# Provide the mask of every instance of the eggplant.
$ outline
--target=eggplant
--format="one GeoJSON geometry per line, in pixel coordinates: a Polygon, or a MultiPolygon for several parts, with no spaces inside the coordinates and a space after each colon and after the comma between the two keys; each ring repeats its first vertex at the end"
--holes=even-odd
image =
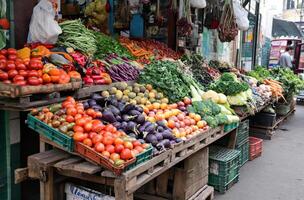
{"type": "Polygon", "coordinates": [[[122,116],[122,120],[127,122],[130,121],[130,116],[126,114],[125,114],[123,115],[122,116]]]}
{"type": "Polygon", "coordinates": [[[167,139],[172,140],[174,138],[171,131],[170,130],[166,130],[162,132],[162,135],[164,139],[167,139]]]}
{"type": "Polygon", "coordinates": [[[158,141],[164,140],[163,139],[163,138],[162,134],[158,132],[158,133],[155,134],[156,137],[158,141]]]}
{"type": "Polygon", "coordinates": [[[121,123],[119,122],[114,122],[112,125],[118,129],[122,128],[121,127],[121,123]]]}
{"type": "Polygon", "coordinates": [[[97,104],[96,100],[92,99],[90,99],[89,101],[88,99],[89,106],[92,107],[96,105],[97,105],[97,104]]]}
{"type": "Polygon", "coordinates": [[[160,142],[160,143],[164,145],[165,148],[171,148],[171,144],[169,139],[165,139],[160,142]]]}
{"type": "Polygon", "coordinates": [[[102,119],[107,122],[112,123],[116,122],[116,119],[111,111],[107,109],[108,110],[103,111],[102,115],[102,119]]]}
{"type": "Polygon", "coordinates": [[[121,102],[119,102],[117,108],[118,108],[120,112],[122,112],[125,106],[125,103],[121,102]]]}
{"type": "Polygon", "coordinates": [[[156,148],[159,152],[160,151],[164,149],[165,149],[165,147],[162,143],[158,143],[157,145],[156,143],[156,148]]]}
{"type": "Polygon", "coordinates": [[[127,125],[127,130],[134,131],[136,127],[136,123],[132,121],[129,121],[127,125]]]}
{"type": "Polygon", "coordinates": [[[182,139],[178,138],[176,138],[175,141],[177,143],[179,143],[183,141],[182,139]]]}
{"type": "Polygon", "coordinates": [[[164,128],[168,128],[167,127],[164,122],[165,121],[157,121],[156,123],[160,126],[164,128]]]}
{"type": "Polygon", "coordinates": [[[118,122],[122,122],[123,121],[121,116],[120,115],[116,115],[115,117],[118,122]]]}
{"type": "Polygon", "coordinates": [[[122,111],[122,113],[128,113],[130,111],[135,109],[135,105],[131,104],[127,104],[127,106],[126,104],[122,111]]]}
{"type": "Polygon", "coordinates": [[[158,126],[157,128],[157,132],[163,132],[165,130],[162,126],[158,126]]]}
{"type": "Polygon", "coordinates": [[[134,116],[138,116],[142,114],[143,113],[138,112],[140,111],[135,110],[131,110],[127,113],[130,115],[134,116]]]}
{"type": "Polygon", "coordinates": [[[83,102],[84,109],[88,109],[90,106],[88,102],[89,101],[84,101],[86,102],[83,102]]]}
{"type": "Polygon", "coordinates": [[[172,146],[177,143],[173,140],[170,140],[171,147],[172,146]]]}
{"type": "Polygon", "coordinates": [[[102,109],[102,107],[98,105],[94,105],[93,107],[92,105],[92,109],[94,109],[96,111],[101,111],[102,109]]]}
{"type": "Polygon", "coordinates": [[[135,122],[139,124],[143,124],[145,121],[145,117],[142,113],[141,115],[137,116],[135,120],[135,122]]]}
{"type": "Polygon", "coordinates": [[[125,121],[124,120],[121,124],[121,129],[126,130],[127,128],[128,123],[125,121]]]}
{"type": "Polygon", "coordinates": [[[136,110],[141,113],[143,113],[144,110],[143,109],[141,106],[136,106],[136,110]]]}
{"type": "Polygon", "coordinates": [[[95,100],[97,102],[101,101],[103,98],[100,94],[94,93],[93,95],[92,93],[91,99],[95,100]]]}
{"type": "Polygon", "coordinates": [[[119,109],[112,105],[108,106],[108,110],[109,108],[113,114],[116,115],[120,115],[120,113],[119,109]]]}
{"type": "Polygon", "coordinates": [[[155,130],[155,125],[151,123],[151,124],[146,127],[144,131],[148,133],[153,133],[155,130]]]}
{"type": "Polygon", "coordinates": [[[156,146],[158,142],[158,141],[155,135],[151,134],[148,134],[145,139],[146,142],[149,143],[150,143],[154,146],[156,146]]]}

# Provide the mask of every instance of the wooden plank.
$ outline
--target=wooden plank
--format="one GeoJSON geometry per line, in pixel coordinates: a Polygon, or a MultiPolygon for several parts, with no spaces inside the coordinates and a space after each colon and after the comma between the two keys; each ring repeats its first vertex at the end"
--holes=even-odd
{"type": "Polygon", "coordinates": [[[18,168],[20,169],[16,169],[14,173],[15,175],[15,184],[17,184],[23,182],[25,180],[27,180],[28,176],[28,168],[18,168]]]}
{"type": "Polygon", "coordinates": [[[166,171],[156,178],[156,194],[159,196],[166,197],[167,195],[167,191],[169,175],[169,170],[166,171]]]}
{"type": "Polygon", "coordinates": [[[228,148],[233,149],[235,149],[237,137],[237,130],[235,129],[231,132],[228,143],[228,148]]]}
{"type": "Polygon", "coordinates": [[[114,185],[115,199],[120,200],[133,200],[133,193],[127,193],[126,188],[126,180],[123,178],[117,178],[116,180],[115,178],[114,185]]]}
{"type": "Polygon", "coordinates": [[[39,182],[42,184],[43,192],[43,196],[41,200],[54,200],[54,173],[53,173],[54,171],[52,167],[48,167],[48,169],[46,171],[47,177],[48,177],[46,182],[39,182]]]}
{"type": "Polygon", "coordinates": [[[208,185],[205,186],[201,189],[194,195],[187,200],[210,200],[214,199],[214,188],[210,186],[206,186],[208,185]]]}

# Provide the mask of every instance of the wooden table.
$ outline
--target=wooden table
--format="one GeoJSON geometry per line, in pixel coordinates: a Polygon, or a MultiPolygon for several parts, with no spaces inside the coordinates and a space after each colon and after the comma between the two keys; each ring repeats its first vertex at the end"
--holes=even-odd
{"type": "Polygon", "coordinates": [[[15,175],[16,177],[15,181],[19,182],[28,177],[40,180],[41,195],[41,199],[46,200],[61,199],[62,197],[56,193],[55,184],[58,180],[58,174],[61,179],[69,177],[114,187],[115,194],[115,198],[121,200],[128,200],[133,199],[133,193],[145,184],[163,173],[172,167],[190,156],[196,152],[204,148],[228,134],[231,134],[229,144],[232,149],[235,145],[236,131],[234,130],[224,133],[223,131],[223,127],[218,127],[218,128],[210,130],[202,134],[197,135],[189,140],[185,141],[181,144],[170,150],[168,150],[146,162],[126,172],[119,176],[115,176],[112,172],[105,170],[99,166],[89,162],[77,155],[65,152],[56,148],[57,145],[44,137],[40,137],[41,149],[41,153],[35,154],[28,158],[28,167],[17,171],[15,175]],[[56,147],[52,150],[47,150],[47,144],[56,147]]]}

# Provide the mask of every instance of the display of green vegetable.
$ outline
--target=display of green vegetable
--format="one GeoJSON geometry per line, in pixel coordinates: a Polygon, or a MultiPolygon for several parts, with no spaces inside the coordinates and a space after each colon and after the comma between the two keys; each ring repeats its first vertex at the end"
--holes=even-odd
{"type": "Polygon", "coordinates": [[[106,58],[108,54],[114,53],[120,56],[121,57],[125,57],[129,59],[133,59],[133,57],[128,50],[121,45],[118,41],[102,33],[94,31],[91,31],[91,33],[95,36],[96,40],[97,51],[96,52],[94,56],[98,59],[102,59],[106,58]]]}
{"type": "Polygon", "coordinates": [[[270,71],[266,69],[267,68],[260,66],[258,66],[254,69],[256,70],[253,70],[247,73],[247,75],[255,78],[259,81],[261,82],[265,79],[269,78],[271,74],[270,75],[270,71]]]}
{"type": "Polygon", "coordinates": [[[139,79],[139,83],[150,84],[156,89],[162,91],[165,95],[169,97],[170,102],[177,102],[181,100],[185,97],[190,95],[191,91],[190,87],[192,84],[196,89],[200,87],[193,78],[182,73],[178,68],[177,64],[173,62],[167,61],[153,61],[152,63],[146,66],[140,75],[139,79]]]}
{"type": "Polygon", "coordinates": [[[238,81],[235,74],[231,73],[223,73],[220,79],[210,85],[210,89],[215,91],[219,93],[222,93],[228,96],[233,96],[238,94],[241,92],[247,91],[249,89],[249,85],[247,83],[238,81]]]}
{"type": "Polygon", "coordinates": [[[82,24],[81,20],[77,19],[79,20],[68,20],[63,22],[59,24],[62,30],[62,34],[59,35],[57,44],[63,46],[72,48],[80,51],[90,56],[94,55],[97,49],[96,44],[96,39],[94,34],[82,24]]]}

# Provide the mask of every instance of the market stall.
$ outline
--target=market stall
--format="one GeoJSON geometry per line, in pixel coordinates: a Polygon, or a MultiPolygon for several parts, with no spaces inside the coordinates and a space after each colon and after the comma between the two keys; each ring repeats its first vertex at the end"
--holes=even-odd
{"type": "MultiPolygon", "coordinates": [[[[29,31],[28,43],[21,49],[3,48],[0,52],[0,109],[19,111],[26,117],[26,122],[21,122],[26,131],[36,134],[35,144],[39,143],[40,151],[28,156],[26,164],[15,171],[15,184],[30,179],[38,179],[40,183],[40,199],[63,199],[76,196],[78,190],[87,195],[95,195],[111,199],[149,199],[153,198],[174,199],[212,199],[215,190],[223,193],[239,180],[239,168],[248,161],[260,156],[262,152],[262,141],[256,138],[249,138],[249,134],[257,136],[267,136],[295,110],[293,98],[296,92],[304,86],[304,82],[287,69],[268,70],[261,67],[253,71],[246,73],[227,63],[216,60],[208,60],[193,52],[187,44],[197,45],[198,40],[189,42],[189,38],[198,35],[198,15],[206,5],[193,1],[180,1],[178,7],[176,0],[165,6],[158,1],[144,2],[131,2],[129,14],[124,10],[122,2],[113,5],[111,1],[96,1],[74,7],[68,3],[62,7],[63,19],[56,21],[56,4],[41,0],[34,9],[33,16],[45,14],[38,10],[47,8],[52,11],[47,18],[52,26],[52,30],[46,30],[43,23],[36,18],[32,18],[29,31]],[[260,124],[256,118],[262,112],[276,114],[271,125],[260,124]],[[175,44],[177,48],[169,49],[172,27],[176,28],[177,40],[186,42],[184,46],[175,44]],[[163,9],[167,6],[175,13],[180,8],[178,20],[165,21],[170,17],[163,9]],[[114,19],[114,23],[100,27],[101,22],[110,22],[114,19]],[[192,27],[191,13],[195,13],[195,23],[192,27]],[[252,133],[257,128],[268,131],[252,133]],[[134,29],[134,25],[139,25],[140,29],[134,29]],[[154,31],[155,25],[160,28],[154,31]],[[70,19],[84,17],[83,19],[70,19]],[[81,186],[83,180],[86,184],[81,186]]],[[[226,1],[220,10],[220,4],[209,4],[209,21],[215,17],[218,21],[210,24],[206,18],[204,26],[219,30],[218,39],[223,42],[235,40],[239,30],[248,29],[247,13],[240,4],[234,5],[242,15],[237,15],[235,21],[232,1],[226,1]]]]}

